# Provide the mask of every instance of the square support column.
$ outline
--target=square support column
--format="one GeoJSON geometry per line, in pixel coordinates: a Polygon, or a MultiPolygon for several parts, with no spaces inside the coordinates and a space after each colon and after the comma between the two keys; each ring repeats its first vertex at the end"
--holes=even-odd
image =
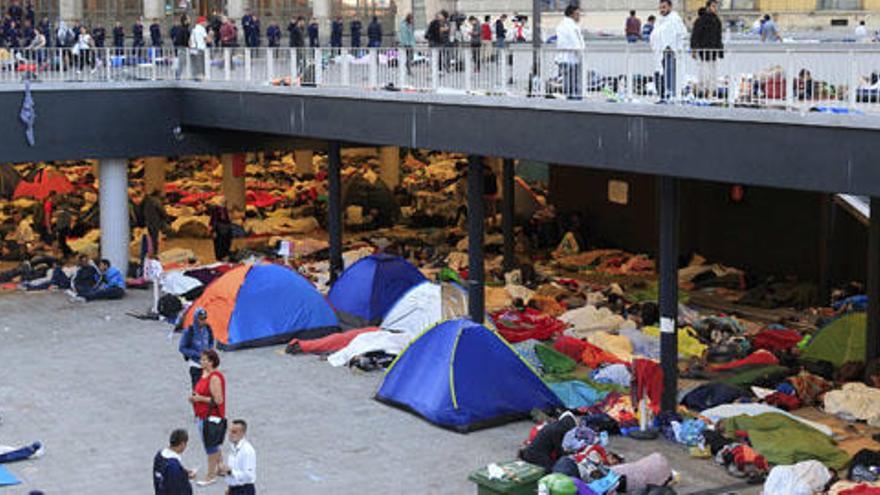
{"type": "Polygon", "coordinates": [[[231,211],[238,210],[245,212],[246,202],[245,176],[246,168],[246,155],[242,153],[226,154],[221,156],[221,160],[223,168],[223,173],[222,186],[227,208],[231,211]]]}
{"type": "Polygon", "coordinates": [[[483,323],[485,314],[484,291],[485,278],[484,269],[484,199],[483,174],[484,160],[482,156],[472,155],[468,158],[467,194],[468,244],[469,269],[468,278],[468,293],[469,313],[471,320],[477,323],[483,323]]]}
{"type": "Polygon", "coordinates": [[[866,342],[866,362],[880,357],[880,197],[870,197],[870,214],[868,236],[867,287],[868,304],[866,342]]]}
{"type": "Polygon", "coordinates": [[[380,178],[386,186],[393,191],[400,184],[400,147],[388,146],[379,148],[380,170],[380,178]]]}
{"type": "Polygon", "coordinates": [[[515,244],[514,230],[515,202],[515,168],[513,159],[504,159],[502,169],[502,205],[501,209],[502,219],[503,247],[503,271],[506,273],[516,268],[514,256],[515,244]]]}
{"type": "Polygon", "coordinates": [[[296,166],[296,172],[299,174],[315,174],[316,171],[313,160],[314,154],[313,150],[307,149],[302,150],[298,149],[294,151],[294,158],[296,166]]]}
{"type": "Polygon", "coordinates": [[[677,403],[678,361],[677,330],[678,289],[678,266],[680,219],[680,196],[678,179],[671,177],[662,177],[658,178],[660,195],[659,248],[659,304],[661,335],[661,365],[663,372],[663,393],[660,407],[665,411],[675,411],[677,403]]]}
{"type": "Polygon", "coordinates": [[[330,141],[328,155],[328,216],[329,252],[330,278],[331,284],[336,281],[343,270],[342,245],[342,216],[341,193],[341,168],[340,145],[339,141],[330,141]]]}

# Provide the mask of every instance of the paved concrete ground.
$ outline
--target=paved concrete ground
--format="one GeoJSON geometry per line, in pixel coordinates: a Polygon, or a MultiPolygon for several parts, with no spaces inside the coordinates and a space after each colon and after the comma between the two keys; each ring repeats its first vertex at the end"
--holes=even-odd
{"type": "MultiPolygon", "coordinates": [[[[147,308],[146,292],[133,292],[123,302],[72,304],[62,294],[0,294],[0,444],[14,444],[42,440],[47,447],[44,458],[6,466],[25,481],[23,485],[0,493],[19,494],[38,488],[49,494],[149,494],[151,456],[166,442],[169,431],[177,426],[194,430],[188,402],[188,375],[177,349],[177,336],[169,339],[167,326],[125,316],[125,311],[147,308]]],[[[451,494],[474,493],[466,478],[470,471],[489,462],[510,459],[531,426],[523,422],[465,435],[441,430],[413,416],[370,400],[382,376],[333,368],[313,356],[287,357],[276,347],[221,354],[221,368],[228,378],[228,415],[245,418],[251,423],[250,437],[259,452],[258,483],[260,493],[436,493],[451,494]]],[[[642,443],[615,438],[611,447],[631,459],[660,449],[684,475],[680,494],[736,483],[711,462],[689,459],[680,448],[665,441],[642,443]]],[[[193,441],[184,457],[187,464],[205,469],[205,459],[198,441],[193,441]]],[[[206,494],[223,493],[217,486],[197,491],[206,494]]]]}

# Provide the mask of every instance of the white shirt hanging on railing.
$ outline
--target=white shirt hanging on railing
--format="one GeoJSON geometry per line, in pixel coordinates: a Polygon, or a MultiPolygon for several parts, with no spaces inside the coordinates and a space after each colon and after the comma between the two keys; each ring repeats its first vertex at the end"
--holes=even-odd
{"type": "Polygon", "coordinates": [[[579,63],[579,52],[585,49],[585,44],[581,28],[571,17],[564,17],[556,29],[557,41],[556,40],[557,49],[566,51],[560,53],[557,57],[557,62],[575,64],[579,63]]]}
{"type": "Polygon", "coordinates": [[[663,52],[668,48],[678,52],[684,49],[684,40],[688,34],[687,29],[677,11],[671,11],[665,16],[658,16],[655,27],[651,34],[650,40],[650,44],[655,56],[655,60],[658,71],[662,71],[663,52]]]}

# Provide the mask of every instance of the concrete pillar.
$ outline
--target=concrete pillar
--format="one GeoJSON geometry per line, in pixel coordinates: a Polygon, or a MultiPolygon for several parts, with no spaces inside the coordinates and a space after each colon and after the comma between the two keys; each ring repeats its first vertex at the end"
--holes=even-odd
{"type": "Polygon", "coordinates": [[[227,0],[226,5],[226,13],[228,17],[236,21],[236,23],[240,28],[240,23],[241,19],[244,15],[245,11],[245,0],[227,0]]]}
{"type": "Polygon", "coordinates": [[[163,192],[165,187],[167,159],[164,157],[148,157],[144,159],[144,192],[147,194],[154,191],[158,191],[163,192]]]}
{"type": "Polygon", "coordinates": [[[143,0],[143,16],[148,22],[144,23],[148,25],[152,19],[163,19],[165,16],[165,0],[143,0]]]}
{"type": "MultiPolygon", "coordinates": [[[[83,14],[83,5],[82,0],[59,0],[59,18],[70,25],[71,22],[82,18],[83,14]]],[[[58,27],[53,24],[53,29],[58,27]]]]}
{"type": "Polygon", "coordinates": [[[245,172],[246,156],[243,152],[236,154],[226,154],[221,156],[221,161],[223,168],[223,178],[222,183],[223,191],[228,209],[241,209],[243,212],[246,204],[245,199],[245,172]]]}
{"type": "Polygon", "coordinates": [[[400,147],[387,146],[389,147],[379,147],[380,169],[380,179],[392,190],[400,184],[400,147]]]}
{"type": "Polygon", "coordinates": [[[319,42],[321,46],[328,46],[330,37],[331,25],[332,5],[331,0],[312,0],[312,14],[318,22],[319,30],[319,42]]]}
{"type": "Polygon", "coordinates": [[[100,216],[100,249],[101,257],[109,260],[124,276],[128,270],[130,230],[128,200],[128,164],[126,159],[109,159],[100,161],[100,170],[99,200],[100,216]]]}
{"type": "Polygon", "coordinates": [[[296,172],[300,174],[315,174],[316,170],[313,160],[314,156],[313,150],[307,149],[298,150],[300,149],[294,151],[294,156],[296,167],[296,172]]]}

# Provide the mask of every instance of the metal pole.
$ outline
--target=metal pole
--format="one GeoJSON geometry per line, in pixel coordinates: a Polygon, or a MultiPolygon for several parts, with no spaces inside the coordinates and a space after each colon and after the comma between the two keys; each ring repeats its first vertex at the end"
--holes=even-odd
{"type": "Polygon", "coordinates": [[[342,246],[342,218],[341,195],[341,175],[340,142],[330,140],[328,154],[328,224],[330,251],[329,260],[331,285],[343,271],[342,246]]]}
{"type": "Polygon", "coordinates": [[[678,356],[676,326],[678,297],[678,269],[680,210],[679,185],[678,179],[664,176],[658,179],[660,192],[659,253],[659,303],[661,330],[661,365],[663,372],[663,391],[661,406],[663,411],[675,411],[677,402],[678,356]]]}
{"type": "Polygon", "coordinates": [[[870,215],[868,236],[867,285],[868,307],[866,341],[866,360],[870,361],[880,357],[880,322],[880,197],[870,197],[870,215]]]}
{"type": "Polygon", "coordinates": [[[532,13],[533,21],[532,36],[532,45],[533,51],[532,56],[533,60],[532,75],[530,79],[530,88],[533,90],[529,93],[533,93],[535,88],[531,88],[531,84],[539,74],[539,55],[542,43],[541,30],[541,2],[544,0],[532,0],[532,13]]]}
{"type": "Polygon", "coordinates": [[[470,155],[468,160],[467,195],[468,207],[467,211],[468,225],[468,254],[469,258],[468,289],[469,312],[471,320],[477,323],[483,323],[485,311],[484,306],[484,218],[483,157],[475,155],[470,155]]]}
{"type": "Polygon", "coordinates": [[[828,194],[823,194],[820,198],[820,208],[819,227],[820,231],[819,248],[819,295],[820,305],[825,306],[829,305],[831,301],[831,287],[832,283],[831,268],[831,264],[833,257],[833,246],[835,215],[835,206],[832,195],[828,194]]]}
{"type": "Polygon", "coordinates": [[[503,247],[503,271],[506,273],[515,269],[514,250],[515,246],[514,231],[515,197],[515,184],[514,178],[515,174],[514,163],[513,159],[504,159],[503,164],[502,179],[503,193],[502,202],[502,217],[503,247]]]}

